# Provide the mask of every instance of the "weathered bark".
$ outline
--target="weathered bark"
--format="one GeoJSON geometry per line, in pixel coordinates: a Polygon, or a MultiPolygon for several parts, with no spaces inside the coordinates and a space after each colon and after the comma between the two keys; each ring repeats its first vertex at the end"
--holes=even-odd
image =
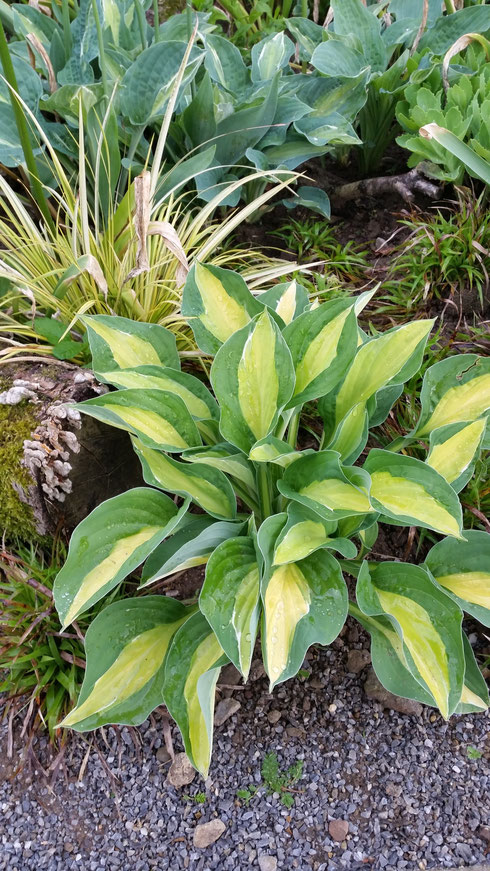
{"type": "Polygon", "coordinates": [[[434,182],[430,181],[417,169],[413,169],[408,172],[400,175],[379,177],[359,180],[351,183],[344,184],[336,188],[331,194],[332,208],[340,208],[347,202],[368,196],[377,197],[384,194],[397,194],[407,203],[412,202],[416,194],[420,193],[433,199],[438,197],[441,189],[434,182]]]}
{"type": "MultiPolygon", "coordinates": [[[[27,506],[30,530],[14,530],[17,535],[34,531],[39,535],[51,534],[62,529],[70,530],[100,502],[142,482],[141,470],[127,434],[80,413],[69,405],[106,392],[107,388],[96,381],[92,373],[69,364],[59,365],[55,362],[13,363],[0,368],[0,405],[3,409],[0,425],[0,444],[3,427],[9,426],[9,419],[23,407],[30,421],[29,438],[23,426],[16,446],[15,461],[7,485],[15,490],[20,501],[27,506]]],[[[3,527],[10,533],[9,518],[0,515],[3,527]]]]}

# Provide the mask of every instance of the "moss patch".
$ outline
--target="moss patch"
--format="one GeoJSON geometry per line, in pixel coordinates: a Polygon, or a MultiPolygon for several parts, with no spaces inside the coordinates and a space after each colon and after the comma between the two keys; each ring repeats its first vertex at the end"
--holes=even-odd
{"type": "Polygon", "coordinates": [[[26,489],[32,484],[32,479],[28,472],[21,464],[23,456],[23,441],[29,439],[38,422],[32,406],[27,401],[15,406],[0,405],[0,529],[8,539],[16,538],[26,541],[39,538],[33,522],[31,509],[21,501],[12,485],[14,482],[26,489]]]}

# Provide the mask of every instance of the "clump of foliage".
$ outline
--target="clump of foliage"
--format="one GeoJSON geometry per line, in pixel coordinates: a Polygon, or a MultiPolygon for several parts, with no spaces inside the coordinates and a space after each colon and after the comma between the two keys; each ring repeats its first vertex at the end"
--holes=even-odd
{"type": "Polygon", "coordinates": [[[354,281],[364,277],[367,266],[366,253],[351,241],[344,244],[337,241],[334,230],[325,221],[311,220],[297,220],[293,219],[276,230],[271,231],[270,235],[278,237],[289,252],[293,252],[300,262],[305,257],[326,261],[325,268],[328,274],[338,278],[354,281]]]}
{"type": "Polygon", "coordinates": [[[206,564],[205,580],[197,604],[186,605],[169,597],[153,595],[113,603],[101,611],[86,633],[87,670],[78,703],[61,725],[83,731],[112,722],[138,724],[163,701],[179,726],[189,758],[205,774],[211,757],[214,692],[221,666],[231,661],[247,678],[259,629],[265,668],[272,688],[297,673],[311,644],[328,645],[338,636],[349,612],[371,634],[373,666],[389,691],[438,707],[443,716],[486,709],[487,689],[461,625],[465,611],[489,623],[488,575],[489,539],[484,532],[463,529],[459,492],[471,477],[480,451],[489,445],[487,425],[490,402],[490,361],[475,354],[455,355],[429,367],[424,375],[417,424],[385,449],[366,449],[370,429],[380,425],[403,390],[403,384],[419,372],[433,320],[418,320],[369,336],[356,323],[372,293],[311,305],[303,288],[295,283],[277,286],[255,298],[237,273],[197,263],[187,277],[181,309],[202,352],[213,357],[209,386],[181,369],[174,337],[162,327],[103,316],[85,317],[96,374],[118,389],[76,406],[83,412],[130,432],[149,487],[135,488],[100,505],[74,531],[66,563],[56,578],[54,596],[64,630],[142,563],[142,588],[192,565],[206,564]],[[419,526],[441,536],[421,566],[397,561],[378,563],[368,556],[378,536],[378,522],[405,527],[419,526]],[[303,406],[316,400],[323,425],[316,447],[302,450],[297,440],[303,406]],[[343,571],[357,577],[356,597],[350,599],[343,571]],[[406,455],[411,443],[423,446],[424,460],[406,455]]]}
{"type": "Polygon", "coordinates": [[[32,485],[32,480],[27,470],[21,466],[24,439],[29,439],[38,422],[29,403],[22,403],[16,406],[0,404],[0,527],[3,535],[9,538],[23,534],[34,539],[36,535],[29,508],[19,498],[13,485],[26,490],[32,485]]]}
{"type": "MultiPolygon", "coordinates": [[[[301,777],[303,770],[303,760],[298,760],[284,770],[280,769],[278,758],[276,752],[269,752],[264,758],[261,768],[262,779],[268,795],[278,793],[280,801],[285,807],[290,808],[294,805],[294,797],[291,790],[301,777]]],[[[247,806],[260,790],[262,785],[249,784],[247,787],[243,787],[237,790],[236,794],[247,806]]]]}

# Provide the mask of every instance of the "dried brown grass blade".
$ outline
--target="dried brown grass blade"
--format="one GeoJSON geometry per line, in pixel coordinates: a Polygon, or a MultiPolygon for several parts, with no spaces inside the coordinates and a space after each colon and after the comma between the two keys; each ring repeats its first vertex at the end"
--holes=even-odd
{"type": "Polygon", "coordinates": [[[38,38],[34,33],[26,34],[26,40],[28,45],[29,53],[34,49],[41,57],[47,69],[50,92],[52,95],[57,89],[57,83],[55,73],[48,54],[46,50],[38,38]]]}
{"type": "Polygon", "coordinates": [[[149,171],[144,171],[134,179],[135,213],[135,231],[138,242],[136,256],[136,266],[127,275],[123,283],[125,283],[143,272],[149,271],[149,264],[146,243],[150,218],[151,182],[151,176],[149,171]]]}

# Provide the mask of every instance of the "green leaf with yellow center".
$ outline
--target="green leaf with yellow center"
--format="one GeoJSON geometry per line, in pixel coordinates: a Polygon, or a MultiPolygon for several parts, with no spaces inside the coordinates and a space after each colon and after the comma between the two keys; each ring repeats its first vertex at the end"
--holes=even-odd
{"type": "Polygon", "coordinates": [[[415,679],[430,695],[445,718],[454,712],[460,700],[464,685],[465,661],[461,632],[462,614],[460,608],[435,585],[424,568],[409,564],[386,562],[373,566],[363,563],[358,579],[356,593],[359,606],[365,615],[386,618],[402,641],[406,667],[415,679]]]}
{"type": "Polygon", "coordinates": [[[221,666],[228,661],[214,633],[203,615],[197,612],[188,619],[175,634],[165,662],[164,700],[170,713],[177,723],[183,739],[186,752],[191,762],[203,776],[207,775],[211,758],[213,734],[213,716],[215,689],[221,666]]]}
{"type": "Polygon", "coordinates": [[[465,610],[486,626],[490,627],[490,534],[479,530],[464,530],[465,541],[456,541],[451,538],[447,538],[433,546],[426,557],[425,565],[437,583],[465,610]]]}
{"type": "Polygon", "coordinates": [[[421,405],[421,416],[415,431],[418,436],[425,437],[438,428],[463,421],[470,422],[487,415],[490,409],[490,359],[471,354],[451,356],[431,366],[425,373],[420,397],[421,405]]]}
{"type": "Polygon", "coordinates": [[[268,311],[264,310],[248,326],[234,334],[218,351],[211,369],[211,379],[220,407],[220,430],[224,437],[247,454],[254,443],[269,435],[277,424],[280,413],[291,396],[294,385],[294,374],[290,352],[277,325],[268,311]]]}
{"type": "Polygon", "coordinates": [[[301,504],[293,502],[289,504],[287,512],[288,518],[276,541],[273,559],[275,565],[298,561],[306,557],[317,549],[325,547],[337,551],[347,558],[355,558],[357,549],[353,542],[347,539],[335,536],[338,525],[336,521],[323,520],[318,514],[301,504]]]}
{"type": "Polygon", "coordinates": [[[67,560],[57,576],[54,585],[54,599],[63,627],[69,624],[130,574],[176,526],[187,509],[187,503],[180,509],[164,494],[148,488],[136,488],[106,501],[95,508],[93,512],[78,525],[71,538],[67,560]]]}
{"type": "Polygon", "coordinates": [[[161,595],[113,602],[97,616],[87,631],[85,640],[86,658],[86,672],[77,705],[59,725],[82,731],[97,728],[110,723],[138,725],[159,705],[163,704],[163,674],[165,657],[173,635],[193,611],[177,601],[161,595]]]}
{"type": "Polygon", "coordinates": [[[278,314],[281,318],[285,325],[287,325],[307,308],[309,301],[308,293],[304,287],[293,280],[292,282],[277,284],[268,290],[261,293],[258,298],[260,302],[266,305],[278,314]]]}
{"type": "Polygon", "coordinates": [[[371,486],[370,497],[375,510],[400,525],[420,526],[432,529],[443,534],[462,538],[462,512],[460,502],[454,490],[440,474],[423,462],[411,457],[395,454],[389,451],[375,449],[370,451],[363,468],[371,475],[371,486]]]}
{"type": "Polygon", "coordinates": [[[375,510],[371,504],[369,494],[369,475],[356,467],[353,473],[348,467],[341,467],[339,454],[333,451],[320,451],[303,456],[288,467],[283,477],[277,484],[278,488],[283,495],[304,505],[320,515],[325,520],[339,519],[350,515],[370,513],[375,510]]]}
{"type": "Polygon", "coordinates": [[[145,324],[118,316],[97,315],[80,317],[86,327],[92,355],[92,369],[104,379],[104,373],[120,369],[133,369],[140,366],[153,365],[170,367],[180,370],[180,362],[174,335],[159,324],[145,324]]]}
{"type": "Polygon", "coordinates": [[[426,463],[440,473],[452,486],[455,491],[459,492],[471,478],[474,470],[475,463],[479,456],[482,439],[487,425],[485,417],[469,423],[458,423],[439,428],[430,433],[430,448],[426,463]]]}
{"type": "Polygon", "coordinates": [[[103,380],[119,388],[159,389],[178,395],[183,401],[190,414],[197,419],[218,418],[218,411],[216,403],[210,392],[198,378],[185,372],[167,367],[146,365],[133,369],[117,370],[104,373],[103,380]]]}
{"type": "Polygon", "coordinates": [[[80,411],[106,423],[129,432],[139,437],[141,441],[151,447],[163,449],[172,452],[179,452],[187,448],[201,445],[201,439],[194,420],[180,397],[167,391],[151,389],[127,389],[113,392],[88,400],[75,406],[80,411]]]}

